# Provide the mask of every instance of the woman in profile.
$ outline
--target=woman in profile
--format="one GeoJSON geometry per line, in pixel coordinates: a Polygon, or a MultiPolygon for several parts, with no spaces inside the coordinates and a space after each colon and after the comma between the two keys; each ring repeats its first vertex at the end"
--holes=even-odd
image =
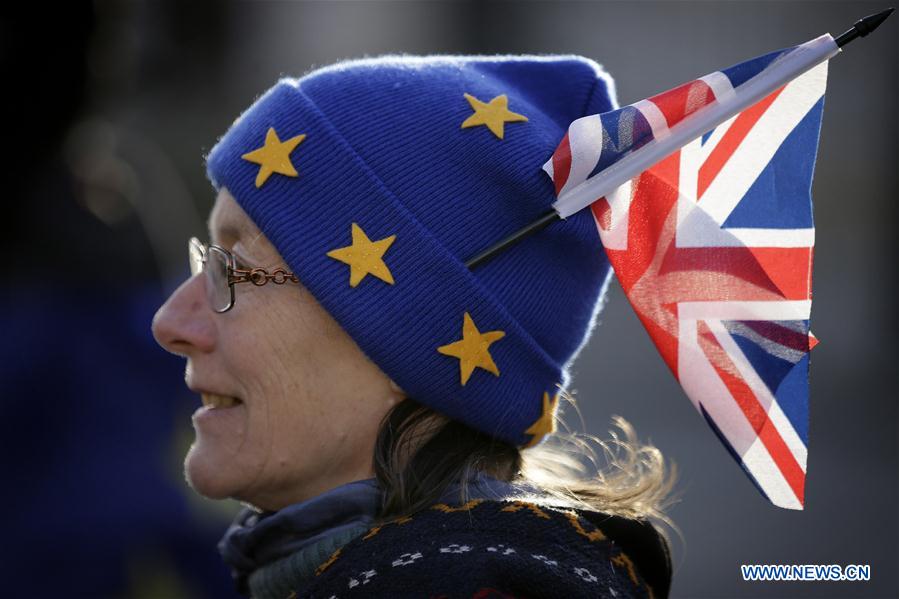
{"type": "Polygon", "coordinates": [[[320,597],[665,597],[670,587],[671,565],[667,541],[650,521],[661,520],[673,479],[657,448],[639,445],[628,422],[616,421],[626,435],[610,453],[614,473],[585,474],[584,461],[596,458],[582,438],[556,431],[561,402],[570,401],[568,368],[593,330],[611,271],[589,210],[555,223],[476,266],[466,266],[473,256],[547,211],[555,198],[553,183],[541,169],[575,118],[614,109],[613,81],[596,63],[578,56],[388,57],[345,62],[276,84],[239,117],[207,157],[208,175],[218,195],[209,220],[211,246],[192,239],[189,248],[193,273],[156,313],[153,333],[163,348],[187,358],[186,382],[203,400],[193,419],[197,436],[184,462],[188,483],[206,498],[238,498],[245,506],[218,545],[241,593],[257,598],[320,597]]]}

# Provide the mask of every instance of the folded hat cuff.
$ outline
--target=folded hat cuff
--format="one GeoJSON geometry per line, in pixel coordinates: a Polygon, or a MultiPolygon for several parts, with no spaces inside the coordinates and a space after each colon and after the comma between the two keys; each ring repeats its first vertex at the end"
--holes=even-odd
{"type": "Polygon", "coordinates": [[[567,374],[514,319],[471,271],[429,232],[369,168],[295,81],[283,79],[248,109],[210,152],[207,161],[208,176],[216,188],[226,187],[262,232],[268,237],[303,284],[346,331],[370,359],[416,400],[486,433],[519,446],[537,441],[528,431],[545,413],[544,393],[554,398],[558,384],[567,385],[567,374]],[[349,265],[327,255],[332,250],[351,245],[351,224],[356,223],[372,241],[397,236],[382,257],[394,281],[393,285],[370,274],[352,288],[349,265]],[[460,358],[438,352],[437,348],[463,339],[463,315],[467,312],[480,332],[502,331],[506,334],[489,345],[488,351],[500,375],[477,366],[463,386],[460,358]],[[275,129],[281,141],[304,133],[306,137],[289,156],[299,175],[294,177],[274,173],[257,189],[255,182],[261,166],[241,157],[263,145],[270,127],[275,129]]]}

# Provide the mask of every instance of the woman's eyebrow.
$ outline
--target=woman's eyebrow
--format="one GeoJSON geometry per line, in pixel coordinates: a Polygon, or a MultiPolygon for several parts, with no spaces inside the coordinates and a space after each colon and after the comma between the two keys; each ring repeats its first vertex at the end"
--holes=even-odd
{"type": "Polygon", "coordinates": [[[207,226],[211,242],[216,243],[223,238],[227,238],[236,241],[240,239],[245,232],[245,227],[241,227],[233,223],[229,222],[215,226],[212,217],[210,217],[207,226]]]}

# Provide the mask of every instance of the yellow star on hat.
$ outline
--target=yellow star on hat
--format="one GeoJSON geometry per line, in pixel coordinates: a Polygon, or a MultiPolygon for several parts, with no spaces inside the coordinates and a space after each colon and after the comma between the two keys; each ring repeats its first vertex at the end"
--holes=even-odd
{"type": "Polygon", "coordinates": [[[452,343],[438,347],[437,351],[442,354],[456,357],[460,359],[460,373],[462,386],[466,384],[475,368],[481,368],[499,376],[500,373],[489,352],[489,345],[505,336],[505,331],[498,330],[481,333],[477,328],[469,313],[465,311],[463,321],[463,338],[452,343]]]}
{"type": "Polygon", "coordinates": [[[524,432],[534,436],[524,447],[530,447],[536,445],[545,435],[554,433],[556,430],[556,424],[555,415],[559,397],[558,392],[551,401],[548,392],[544,392],[543,397],[543,404],[541,416],[535,421],[533,425],[524,432]]]}
{"type": "Polygon", "coordinates": [[[290,153],[306,138],[305,134],[298,135],[282,142],[279,138],[274,128],[270,127],[267,132],[264,145],[257,149],[242,155],[243,159],[261,165],[254,184],[259,189],[273,173],[277,173],[296,178],[298,174],[290,159],[290,153]]]}
{"type": "Polygon", "coordinates": [[[350,286],[355,287],[363,280],[366,275],[371,274],[390,284],[395,284],[391,273],[383,259],[384,254],[395,240],[396,234],[377,241],[371,241],[361,227],[355,221],[351,227],[352,245],[335,249],[328,252],[328,256],[350,265],[350,286]]]}
{"type": "Polygon", "coordinates": [[[523,115],[508,111],[508,99],[505,94],[494,97],[488,104],[465,92],[464,95],[475,112],[462,123],[461,128],[467,128],[482,125],[486,125],[498,138],[503,139],[504,135],[504,123],[511,122],[528,121],[528,118],[523,115]]]}

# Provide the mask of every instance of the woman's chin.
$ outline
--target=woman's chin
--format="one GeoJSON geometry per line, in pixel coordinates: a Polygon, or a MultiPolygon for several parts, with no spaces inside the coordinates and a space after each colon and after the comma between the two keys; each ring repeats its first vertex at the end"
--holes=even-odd
{"type": "Polygon", "coordinates": [[[196,441],[190,448],[185,458],[184,465],[185,478],[191,488],[202,496],[211,499],[224,499],[235,496],[242,490],[243,484],[233,462],[221,458],[214,449],[207,447],[200,441],[196,441]]]}

